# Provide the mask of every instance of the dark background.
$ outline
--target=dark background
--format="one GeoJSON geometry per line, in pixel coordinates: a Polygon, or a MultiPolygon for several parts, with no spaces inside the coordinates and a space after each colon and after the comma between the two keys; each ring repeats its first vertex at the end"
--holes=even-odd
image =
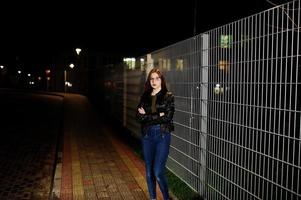
{"type": "Polygon", "coordinates": [[[44,1],[29,3],[29,1],[6,3],[0,3],[0,64],[22,60],[23,63],[35,63],[36,65],[49,63],[50,57],[75,48],[80,47],[84,50],[91,52],[101,52],[109,54],[118,54],[128,56],[140,56],[155,50],[188,38],[192,36],[240,19],[272,7],[276,4],[288,2],[287,0],[274,0],[270,1],[264,0],[234,1],[203,1],[199,0],[173,1],[168,0],[154,1],[119,1],[112,0],[108,1],[72,1],[68,2],[44,1]]]}

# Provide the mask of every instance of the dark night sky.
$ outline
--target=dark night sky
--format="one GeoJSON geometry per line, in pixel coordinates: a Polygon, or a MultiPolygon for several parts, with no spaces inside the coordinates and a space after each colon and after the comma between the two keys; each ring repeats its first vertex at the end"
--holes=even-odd
{"type": "MultiPolygon", "coordinates": [[[[0,35],[0,60],[14,59],[17,56],[24,60],[36,60],[37,63],[47,62],[48,55],[55,55],[65,50],[71,50],[78,46],[89,51],[95,51],[107,53],[119,53],[128,55],[139,56],[193,36],[194,22],[194,12],[195,0],[171,1],[167,0],[153,1],[122,1],[108,0],[110,1],[96,1],[92,2],[84,1],[79,2],[73,1],[66,3],[51,1],[40,1],[41,3],[28,4],[28,0],[18,3],[0,5],[0,22],[1,26],[0,35]]],[[[231,1],[210,1],[206,2],[199,0],[197,2],[197,30],[197,34],[264,10],[274,6],[265,0],[231,1]]],[[[283,3],[288,0],[271,0],[271,2],[278,3],[283,3]]]]}

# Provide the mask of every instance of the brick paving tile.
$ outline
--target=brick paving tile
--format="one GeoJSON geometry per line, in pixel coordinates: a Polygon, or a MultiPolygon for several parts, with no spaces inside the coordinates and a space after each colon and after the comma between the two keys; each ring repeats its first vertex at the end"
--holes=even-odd
{"type": "MultiPolygon", "coordinates": [[[[65,126],[64,139],[62,157],[62,181],[60,194],[61,200],[69,199],[108,200],[144,200],[148,199],[148,192],[145,177],[144,164],[142,160],[137,157],[131,149],[109,133],[109,129],[101,124],[91,113],[93,113],[90,106],[82,106],[87,104],[86,100],[79,96],[76,101],[66,101],[65,106],[70,109],[69,116],[65,126]]],[[[158,190],[158,195],[162,194],[158,190]]],[[[158,199],[162,199],[161,195],[158,199]]]]}

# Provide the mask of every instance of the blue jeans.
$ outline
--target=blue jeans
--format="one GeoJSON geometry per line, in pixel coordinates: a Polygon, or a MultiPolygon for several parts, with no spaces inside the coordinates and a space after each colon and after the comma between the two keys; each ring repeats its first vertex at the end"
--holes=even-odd
{"type": "Polygon", "coordinates": [[[167,182],[164,174],[166,162],[168,157],[171,137],[170,133],[166,133],[162,134],[160,132],[160,125],[154,125],[149,128],[147,132],[142,138],[142,145],[145,162],[146,170],[146,177],[148,188],[149,193],[151,199],[156,199],[156,180],[158,183],[161,191],[163,195],[164,200],[168,199],[169,197],[167,182]]]}

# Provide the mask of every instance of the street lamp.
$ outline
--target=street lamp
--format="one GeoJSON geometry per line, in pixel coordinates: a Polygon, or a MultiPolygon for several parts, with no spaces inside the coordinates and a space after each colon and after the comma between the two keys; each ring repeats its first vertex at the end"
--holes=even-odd
{"type": "Polygon", "coordinates": [[[76,49],[75,47],[76,55],[77,53],[75,60],[75,64],[77,68],[77,72],[75,73],[74,74],[74,81],[76,81],[76,84],[74,90],[76,90],[78,92],[81,90],[79,89],[83,87],[81,86],[82,82],[82,77],[83,79],[82,75],[79,75],[80,72],[81,74],[82,66],[81,62],[82,54],[82,49],[77,47],[76,49]]]}
{"type": "MultiPolygon", "coordinates": [[[[67,77],[67,70],[69,69],[65,69],[64,72],[64,89],[65,93],[67,92],[67,88],[70,87],[72,87],[72,83],[70,83],[67,79],[70,77],[67,77]]],[[[75,63],[70,63],[69,66],[72,70],[75,66],[75,64],[78,68],[79,64],[78,57],[80,54],[82,50],[81,48],[77,48],[75,49],[77,56],[76,63],[74,64],[75,63]]],[[[76,76],[75,78],[73,73],[73,78],[71,79],[75,80],[76,76]]]]}
{"type": "MultiPolygon", "coordinates": [[[[66,94],[67,88],[67,87],[71,87],[73,85],[68,81],[67,83],[67,71],[65,68],[64,73],[64,89],[66,94]]],[[[72,69],[76,66],[72,63],[68,65],[70,66],[69,67],[72,69]]]]}
{"type": "Polygon", "coordinates": [[[76,48],[75,50],[78,56],[80,54],[81,50],[80,48],[76,48]]]}
{"type": "Polygon", "coordinates": [[[50,81],[51,77],[50,79],[51,71],[50,69],[46,69],[45,71],[46,75],[46,90],[49,91],[50,83],[50,81]]]}
{"type": "Polygon", "coordinates": [[[68,66],[72,69],[73,69],[75,65],[72,63],[68,66]]]}

